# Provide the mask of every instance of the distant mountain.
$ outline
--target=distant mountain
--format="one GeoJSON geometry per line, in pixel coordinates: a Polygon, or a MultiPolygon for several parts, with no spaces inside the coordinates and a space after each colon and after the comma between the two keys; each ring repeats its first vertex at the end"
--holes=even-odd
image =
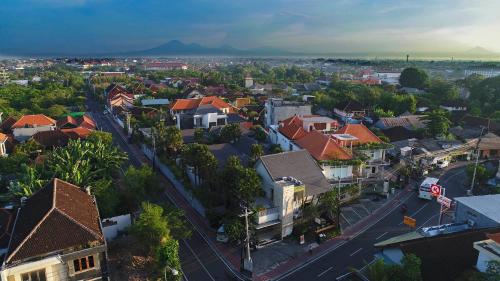
{"type": "Polygon", "coordinates": [[[466,51],[465,53],[472,55],[491,55],[496,53],[485,48],[478,46],[475,47],[466,51]]]}
{"type": "Polygon", "coordinates": [[[153,48],[144,50],[128,52],[123,55],[140,56],[150,56],[173,55],[224,55],[247,56],[253,55],[270,56],[291,55],[296,54],[291,52],[269,47],[263,47],[244,50],[235,48],[227,44],[219,47],[206,47],[196,43],[186,44],[178,40],[171,40],[171,41],[153,48]]]}

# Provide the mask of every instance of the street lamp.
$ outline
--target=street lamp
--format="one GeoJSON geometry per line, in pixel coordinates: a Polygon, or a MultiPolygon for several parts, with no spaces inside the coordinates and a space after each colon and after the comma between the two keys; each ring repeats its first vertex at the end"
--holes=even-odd
{"type": "Polygon", "coordinates": [[[171,274],[174,276],[178,276],[179,274],[178,270],[174,269],[167,265],[166,267],[165,265],[164,276],[165,281],[169,281],[167,279],[167,269],[170,270],[171,274]]]}

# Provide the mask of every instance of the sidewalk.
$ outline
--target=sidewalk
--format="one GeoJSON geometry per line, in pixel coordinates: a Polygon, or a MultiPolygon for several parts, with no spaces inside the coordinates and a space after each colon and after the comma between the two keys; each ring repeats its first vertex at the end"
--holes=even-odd
{"type": "MultiPolygon", "coordinates": [[[[214,251],[219,258],[228,266],[232,267],[232,271],[239,274],[240,262],[240,249],[238,248],[231,247],[227,244],[216,243],[216,233],[207,223],[206,219],[202,218],[199,214],[180,193],[161,173],[157,173],[163,176],[158,179],[162,182],[159,184],[164,186],[165,190],[164,194],[170,202],[171,202],[176,206],[183,209],[186,217],[191,223],[193,227],[214,251]]],[[[136,158],[144,164],[152,166],[152,162],[143,154],[142,150],[135,145],[128,145],[128,146],[136,158]]],[[[127,137],[124,133],[121,127],[120,127],[106,116],[107,119],[112,126],[117,130],[119,135],[126,141],[127,137]]]]}
{"type": "Polygon", "coordinates": [[[281,264],[274,269],[258,276],[253,279],[261,281],[274,279],[294,270],[297,266],[306,264],[314,261],[331,252],[356,237],[381,220],[404,201],[404,200],[410,196],[412,192],[408,184],[406,187],[391,198],[381,207],[377,209],[377,210],[354,225],[346,228],[342,235],[334,238],[318,246],[314,251],[313,255],[306,254],[306,253],[298,258],[293,259],[281,264]]]}

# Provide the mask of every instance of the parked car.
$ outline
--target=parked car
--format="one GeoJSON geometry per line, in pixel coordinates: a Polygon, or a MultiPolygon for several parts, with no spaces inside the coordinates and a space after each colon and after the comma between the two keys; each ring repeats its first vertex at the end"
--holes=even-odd
{"type": "Polygon", "coordinates": [[[442,169],[448,166],[449,165],[449,161],[447,160],[439,160],[438,162],[437,160],[436,166],[441,169],[442,169]]]}

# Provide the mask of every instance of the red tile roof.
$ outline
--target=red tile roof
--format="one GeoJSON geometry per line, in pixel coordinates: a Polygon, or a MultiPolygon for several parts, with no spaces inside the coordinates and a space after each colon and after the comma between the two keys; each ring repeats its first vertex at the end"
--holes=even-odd
{"type": "Polygon", "coordinates": [[[173,110],[187,110],[194,109],[200,106],[201,105],[212,105],[217,108],[220,109],[227,108],[231,108],[231,106],[227,103],[221,99],[215,96],[207,96],[209,97],[205,97],[197,99],[178,99],[172,104],[170,108],[173,110]]]}
{"type": "Polygon", "coordinates": [[[79,127],[75,128],[67,129],[62,129],[62,132],[72,139],[84,139],[88,137],[93,131],[93,130],[83,127],[79,127]]]}
{"type": "Polygon", "coordinates": [[[303,128],[303,122],[298,116],[294,115],[294,116],[284,120],[280,123],[280,128],[278,129],[280,133],[281,133],[289,139],[294,140],[300,139],[300,138],[304,137],[307,133],[303,128]]]}
{"type": "Polygon", "coordinates": [[[487,234],[487,237],[492,240],[499,244],[500,244],[500,232],[492,234],[487,234]]]}
{"type": "Polygon", "coordinates": [[[104,238],[100,224],[100,219],[94,199],[79,187],[55,178],[48,184],[30,197],[19,211],[14,227],[8,251],[5,260],[7,264],[69,249],[87,247],[91,244],[104,245],[104,238]]]}
{"type": "Polygon", "coordinates": [[[346,124],[345,126],[339,129],[336,133],[337,134],[349,134],[359,139],[355,142],[355,144],[378,143],[382,143],[382,140],[379,138],[363,124],[346,124]]]}
{"type": "Polygon", "coordinates": [[[17,118],[16,120],[14,117],[10,117],[6,119],[0,124],[0,129],[5,133],[7,133],[11,132],[11,128],[13,124],[17,122],[17,118]]]}
{"type": "Polygon", "coordinates": [[[319,161],[326,160],[347,160],[352,159],[352,156],[337,144],[334,140],[329,137],[318,131],[313,130],[304,136],[294,142],[302,148],[307,150],[315,159],[319,161]]]}
{"type": "Polygon", "coordinates": [[[55,126],[57,122],[53,119],[42,114],[37,114],[35,115],[25,115],[21,117],[18,121],[13,124],[11,128],[13,129],[18,128],[28,127],[41,126],[55,126]]]}
{"type": "Polygon", "coordinates": [[[55,130],[43,131],[42,131],[35,133],[32,137],[32,139],[46,148],[53,148],[57,147],[66,146],[69,140],[69,137],[65,133],[58,129],[55,130]]]}

